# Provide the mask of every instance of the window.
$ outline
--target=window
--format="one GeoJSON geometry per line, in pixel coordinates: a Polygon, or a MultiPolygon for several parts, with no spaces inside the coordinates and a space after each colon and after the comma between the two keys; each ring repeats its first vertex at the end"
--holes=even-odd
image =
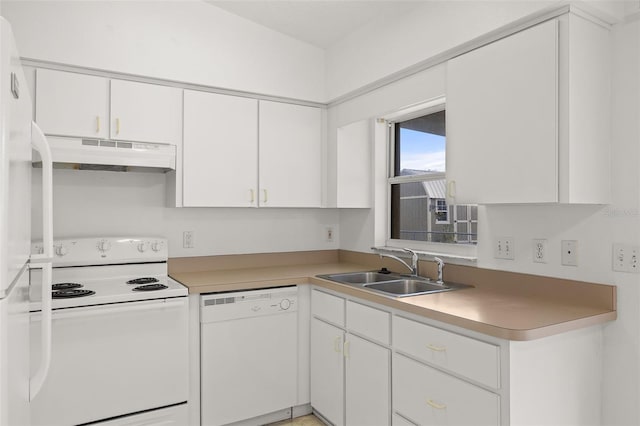
{"type": "Polygon", "coordinates": [[[390,240],[418,241],[428,243],[451,243],[472,245],[477,243],[477,220],[478,214],[476,205],[448,205],[446,193],[446,113],[444,103],[441,102],[426,109],[399,117],[389,122],[390,157],[391,157],[389,184],[390,188],[390,240]]]}

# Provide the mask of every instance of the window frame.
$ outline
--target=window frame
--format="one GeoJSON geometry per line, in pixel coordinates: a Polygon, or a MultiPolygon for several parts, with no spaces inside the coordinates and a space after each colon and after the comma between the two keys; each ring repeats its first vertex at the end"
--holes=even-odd
{"type": "MultiPolygon", "coordinates": [[[[475,264],[477,257],[477,239],[475,244],[446,243],[396,239],[391,238],[392,218],[392,185],[397,184],[416,182],[424,182],[430,180],[446,179],[446,172],[403,176],[394,176],[395,154],[395,123],[404,121],[445,110],[446,112],[446,96],[436,98],[401,109],[383,117],[386,124],[386,136],[387,156],[386,160],[387,174],[387,180],[386,184],[387,198],[386,202],[387,216],[385,246],[392,249],[408,248],[419,251],[428,255],[435,255],[447,258],[449,262],[458,263],[468,263],[475,264]]],[[[446,202],[449,209],[448,218],[452,219],[452,206],[447,196],[446,202]]]]}
{"type": "Polygon", "coordinates": [[[435,199],[434,213],[435,215],[435,224],[451,224],[451,216],[450,207],[446,200],[447,199],[435,199]],[[446,213],[446,219],[442,220],[438,219],[438,213],[446,213]],[[441,201],[444,202],[444,210],[441,206],[441,201]]]}

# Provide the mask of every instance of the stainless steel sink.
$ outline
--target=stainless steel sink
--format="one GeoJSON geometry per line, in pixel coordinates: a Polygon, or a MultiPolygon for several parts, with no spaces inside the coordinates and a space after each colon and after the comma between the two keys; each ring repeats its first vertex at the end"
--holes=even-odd
{"type": "Polygon", "coordinates": [[[390,281],[378,283],[365,284],[364,287],[368,289],[386,293],[393,296],[399,297],[447,291],[454,288],[444,285],[436,284],[428,281],[413,279],[402,279],[400,280],[390,281]]]}
{"type": "Polygon", "coordinates": [[[339,274],[334,274],[319,276],[323,278],[347,284],[363,284],[380,282],[397,280],[400,277],[396,274],[383,273],[372,271],[374,272],[359,272],[339,274]]]}
{"type": "Polygon", "coordinates": [[[439,284],[426,278],[390,273],[383,273],[372,271],[360,272],[319,275],[317,277],[360,288],[390,297],[395,298],[442,292],[460,289],[469,286],[447,283],[439,284]]]}

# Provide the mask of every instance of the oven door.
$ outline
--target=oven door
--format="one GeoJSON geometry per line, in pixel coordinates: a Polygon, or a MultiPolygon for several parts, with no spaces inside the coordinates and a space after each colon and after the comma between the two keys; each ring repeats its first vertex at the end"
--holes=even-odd
{"type": "MultiPolygon", "coordinates": [[[[32,425],[75,425],[168,406],[186,401],[188,393],[188,304],[186,296],[177,298],[55,310],[53,314],[51,368],[41,392],[31,403],[32,425]]],[[[32,369],[37,366],[39,359],[40,313],[35,311],[31,318],[32,369]]]]}

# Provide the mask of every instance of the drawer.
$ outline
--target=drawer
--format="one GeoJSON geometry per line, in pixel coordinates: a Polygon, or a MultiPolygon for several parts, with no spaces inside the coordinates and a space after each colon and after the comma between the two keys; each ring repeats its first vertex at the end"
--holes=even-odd
{"type": "Polygon", "coordinates": [[[312,315],[342,327],[345,325],[345,299],[325,293],[314,289],[311,296],[311,307],[312,315]]]}
{"type": "Polygon", "coordinates": [[[346,308],[346,315],[347,329],[384,344],[390,344],[390,313],[351,301],[347,301],[346,308]]]}
{"type": "Polygon", "coordinates": [[[394,413],[392,419],[392,426],[416,426],[415,424],[409,421],[396,413],[394,413]]]}
{"type": "Polygon", "coordinates": [[[498,395],[408,358],[397,353],[394,357],[393,391],[393,406],[395,411],[415,423],[422,425],[489,425],[498,426],[500,421],[500,399],[498,395]]]}
{"type": "Polygon", "coordinates": [[[498,346],[483,342],[400,317],[393,317],[393,344],[395,349],[418,359],[451,371],[485,385],[496,389],[500,387],[500,359],[498,346]]]}

